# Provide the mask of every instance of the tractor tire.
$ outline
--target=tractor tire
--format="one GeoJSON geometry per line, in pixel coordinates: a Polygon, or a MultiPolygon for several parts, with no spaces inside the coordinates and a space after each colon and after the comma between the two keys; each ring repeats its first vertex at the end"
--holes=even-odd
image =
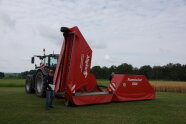
{"type": "Polygon", "coordinates": [[[35,91],[33,87],[31,86],[33,85],[32,82],[32,77],[31,76],[27,76],[26,78],[25,85],[25,92],[28,94],[36,92],[35,91]]]}
{"type": "Polygon", "coordinates": [[[45,97],[46,96],[46,92],[44,86],[44,82],[45,84],[44,80],[44,76],[42,72],[40,71],[38,71],[35,78],[35,92],[37,96],[41,97],[45,97]]]}

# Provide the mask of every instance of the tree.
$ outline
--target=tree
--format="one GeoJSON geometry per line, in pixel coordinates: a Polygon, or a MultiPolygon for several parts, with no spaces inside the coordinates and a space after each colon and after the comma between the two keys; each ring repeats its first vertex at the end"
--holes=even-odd
{"type": "Polygon", "coordinates": [[[102,71],[101,67],[99,66],[94,66],[93,68],[92,66],[91,73],[93,73],[95,77],[99,79],[103,78],[102,71]]]}
{"type": "Polygon", "coordinates": [[[121,74],[132,74],[133,72],[133,66],[129,64],[125,63],[122,64],[117,67],[116,73],[121,74]]]}
{"type": "Polygon", "coordinates": [[[181,73],[182,73],[180,76],[180,80],[182,81],[186,81],[186,65],[182,65],[181,73]]]}
{"type": "Polygon", "coordinates": [[[150,65],[147,65],[140,67],[139,72],[139,74],[144,75],[148,78],[150,79],[152,74],[152,69],[150,65]]]}
{"type": "Polygon", "coordinates": [[[109,74],[113,73],[111,72],[116,72],[117,68],[116,66],[112,65],[113,66],[109,67],[109,74]]]}
{"type": "Polygon", "coordinates": [[[0,79],[4,78],[5,76],[3,72],[0,72],[0,79]]]}
{"type": "Polygon", "coordinates": [[[102,77],[105,79],[109,79],[110,74],[109,69],[109,67],[108,69],[105,65],[103,68],[102,66],[102,77]]]}
{"type": "Polygon", "coordinates": [[[28,74],[34,74],[35,72],[35,70],[32,70],[28,71],[22,72],[18,75],[18,79],[19,78],[25,79],[28,74]]]}
{"type": "Polygon", "coordinates": [[[139,69],[136,67],[133,68],[133,73],[132,74],[138,75],[139,73],[139,69]]]}
{"type": "Polygon", "coordinates": [[[163,70],[161,66],[153,66],[151,75],[151,79],[158,80],[163,80],[163,70]]]}

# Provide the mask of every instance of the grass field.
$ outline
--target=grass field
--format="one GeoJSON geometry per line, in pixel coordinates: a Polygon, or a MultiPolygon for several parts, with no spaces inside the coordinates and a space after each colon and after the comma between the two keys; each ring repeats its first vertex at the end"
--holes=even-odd
{"type": "MultiPolygon", "coordinates": [[[[44,105],[45,99],[37,97],[33,94],[26,94],[24,91],[24,80],[0,80],[0,124],[26,124],[43,124],[47,123],[64,124],[121,124],[166,124],[186,124],[186,94],[177,93],[173,93],[157,92],[155,100],[136,101],[126,102],[114,102],[107,104],[101,104],[84,106],[74,107],[64,107],[64,99],[55,99],[54,104],[54,109],[47,111],[44,109],[44,105]]],[[[107,84],[108,81],[103,80],[99,80],[99,83],[103,84],[107,84]]]]}
{"type": "Polygon", "coordinates": [[[123,102],[115,102],[107,104],[101,104],[85,106],[77,107],[64,107],[64,100],[60,99],[55,99],[54,104],[55,108],[48,111],[44,110],[44,101],[45,99],[37,97],[33,94],[25,94],[23,87],[0,87],[0,124],[17,124],[15,123],[23,124],[45,124],[43,123],[68,124],[118,124],[152,124],[186,124],[186,94],[172,93],[157,93],[157,98],[154,100],[141,101],[123,102]]]}
{"type": "Polygon", "coordinates": [[[24,79],[0,79],[0,87],[24,87],[25,81],[24,79]]]}

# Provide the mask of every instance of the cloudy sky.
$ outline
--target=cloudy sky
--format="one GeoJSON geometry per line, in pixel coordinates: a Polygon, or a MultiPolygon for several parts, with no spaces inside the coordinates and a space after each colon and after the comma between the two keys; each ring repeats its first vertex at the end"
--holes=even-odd
{"type": "Polygon", "coordinates": [[[186,64],[186,54],[185,50],[186,44],[186,0],[0,0],[0,71],[7,72],[20,72],[35,68],[30,62],[31,55],[42,54],[42,49],[46,47],[46,53],[53,53],[51,52],[59,53],[63,39],[63,37],[60,31],[60,27],[65,26],[67,27],[78,26],[93,50],[93,59],[92,66],[97,65],[105,66],[116,65],[123,63],[129,63],[136,67],[139,67],[143,65],[164,65],[170,62],[177,63],[186,64]]]}

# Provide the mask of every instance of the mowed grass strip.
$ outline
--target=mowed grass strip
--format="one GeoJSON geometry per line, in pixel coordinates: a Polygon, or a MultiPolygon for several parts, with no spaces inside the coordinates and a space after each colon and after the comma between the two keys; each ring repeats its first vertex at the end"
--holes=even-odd
{"type": "Polygon", "coordinates": [[[19,87],[15,88],[11,87],[0,87],[0,123],[3,124],[44,124],[48,123],[49,124],[53,123],[58,124],[176,124],[186,124],[186,94],[170,93],[160,93],[160,92],[156,94],[156,99],[152,100],[137,101],[125,102],[114,102],[106,104],[101,104],[82,106],[68,107],[64,106],[64,99],[54,99],[54,109],[47,111],[44,108],[45,99],[37,97],[35,94],[26,94],[23,87],[19,87]]]}

